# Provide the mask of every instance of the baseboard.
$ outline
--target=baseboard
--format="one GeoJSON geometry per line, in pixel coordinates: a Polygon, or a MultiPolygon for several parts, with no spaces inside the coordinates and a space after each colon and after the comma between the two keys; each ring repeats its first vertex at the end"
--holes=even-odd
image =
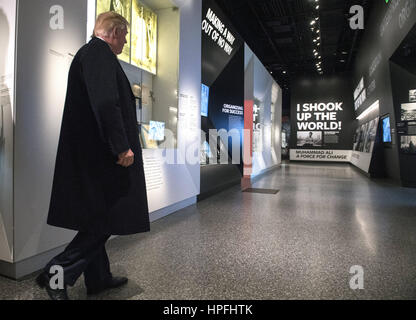
{"type": "Polygon", "coordinates": [[[416,182],[414,181],[401,181],[402,186],[406,188],[416,188],[416,182]]]}
{"type": "Polygon", "coordinates": [[[282,163],[275,165],[271,167],[264,169],[258,173],[254,175],[251,176],[251,182],[254,183],[258,181],[260,179],[265,175],[270,172],[275,170],[281,167],[282,163]]]}
{"type": "Polygon", "coordinates": [[[231,188],[240,184],[241,182],[241,177],[240,179],[223,184],[218,186],[198,195],[197,200],[199,202],[204,200],[231,188]]]}
{"type": "Polygon", "coordinates": [[[351,168],[360,174],[361,174],[371,179],[371,177],[370,173],[369,173],[358,167],[352,163],[349,163],[351,168]]]}
{"type": "MultiPolygon", "coordinates": [[[[66,245],[64,245],[59,247],[37,255],[21,261],[15,263],[11,263],[3,261],[0,261],[0,275],[9,278],[16,280],[19,280],[40,270],[54,257],[60,253],[65,249],[66,245]]],[[[154,212],[149,215],[151,223],[155,221],[182,209],[196,203],[196,196],[195,196],[172,205],[154,212]]]]}
{"type": "Polygon", "coordinates": [[[171,214],[175,213],[175,212],[185,208],[194,204],[198,201],[196,196],[193,197],[189,198],[174,204],[151,213],[150,216],[150,222],[153,222],[171,214]]]}
{"type": "Polygon", "coordinates": [[[65,249],[66,245],[64,245],[59,247],[37,255],[21,261],[14,263],[0,261],[0,275],[16,280],[22,279],[26,276],[36,272],[44,268],[45,264],[65,249]]]}

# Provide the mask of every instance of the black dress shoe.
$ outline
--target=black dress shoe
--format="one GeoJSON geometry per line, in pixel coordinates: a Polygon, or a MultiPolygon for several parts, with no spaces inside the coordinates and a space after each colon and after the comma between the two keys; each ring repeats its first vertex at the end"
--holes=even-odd
{"type": "Polygon", "coordinates": [[[45,288],[49,296],[52,300],[70,300],[67,294],[66,285],[64,289],[52,289],[49,284],[50,280],[49,276],[44,272],[43,272],[36,278],[36,282],[39,286],[41,288],[45,288]]]}
{"type": "Polygon", "coordinates": [[[99,286],[100,287],[92,288],[87,288],[87,295],[93,295],[98,294],[106,290],[110,289],[117,288],[126,284],[127,284],[128,280],[126,277],[112,277],[104,283],[99,286]]]}

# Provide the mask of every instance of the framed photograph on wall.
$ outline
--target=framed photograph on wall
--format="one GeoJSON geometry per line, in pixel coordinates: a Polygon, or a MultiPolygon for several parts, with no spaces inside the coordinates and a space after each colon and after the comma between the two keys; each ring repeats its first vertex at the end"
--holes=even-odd
{"type": "Polygon", "coordinates": [[[406,135],[402,136],[401,137],[400,151],[405,154],[412,154],[416,155],[416,136],[404,136],[406,135]]]}
{"type": "Polygon", "coordinates": [[[416,119],[416,103],[408,103],[406,104],[402,104],[401,107],[401,121],[415,121],[416,119]]]}
{"type": "Polygon", "coordinates": [[[310,131],[298,131],[297,134],[297,146],[304,147],[321,147],[323,143],[322,132],[310,131]]]}
{"type": "Polygon", "coordinates": [[[409,90],[409,102],[416,102],[416,89],[411,89],[413,90],[409,90]]]}

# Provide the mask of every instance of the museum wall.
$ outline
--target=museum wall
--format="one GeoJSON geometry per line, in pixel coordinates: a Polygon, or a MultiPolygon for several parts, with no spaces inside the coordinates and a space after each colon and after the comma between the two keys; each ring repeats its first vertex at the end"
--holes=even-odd
{"type": "Polygon", "coordinates": [[[87,6],[86,0],[46,0],[42,1],[20,0],[18,4],[18,28],[17,43],[16,100],[14,191],[14,255],[14,261],[19,261],[64,244],[70,240],[75,233],[46,225],[58,142],[66,91],[68,72],[73,57],[86,40],[87,6]]]}
{"type": "MultiPolygon", "coordinates": [[[[253,114],[253,126],[251,142],[246,142],[252,144],[252,165],[251,176],[253,177],[281,163],[281,126],[282,104],[282,93],[281,89],[261,62],[249,47],[245,44],[245,101],[253,100],[253,107],[255,103],[257,108],[255,112],[251,111],[253,114]]],[[[250,148],[246,144],[243,148],[250,148]]]]}
{"type": "MultiPolygon", "coordinates": [[[[80,47],[90,38],[92,25],[88,18],[94,19],[95,15],[90,10],[95,10],[94,1],[86,0],[47,0],[40,2],[21,0],[18,5],[17,65],[16,92],[16,107],[14,189],[14,242],[14,260],[7,254],[0,259],[16,263],[25,263],[40,255],[66,244],[72,239],[74,232],[52,227],[46,225],[58,141],[66,90],[68,71],[73,57],[80,47]]],[[[175,15],[177,28],[175,33],[181,35],[177,46],[179,54],[172,58],[176,61],[176,82],[169,80],[164,84],[158,84],[160,91],[169,90],[177,104],[178,130],[178,147],[172,151],[177,162],[170,164],[165,162],[164,149],[143,150],[146,174],[146,179],[152,187],[148,192],[149,207],[152,221],[194,203],[199,192],[200,170],[199,161],[187,162],[185,158],[187,152],[193,152],[199,156],[200,129],[201,37],[200,23],[201,19],[201,1],[176,0],[171,7],[177,6],[179,10],[161,12],[162,31],[160,36],[175,30],[162,25],[175,15]]],[[[123,68],[132,83],[142,82],[149,86],[149,91],[154,90],[155,83],[154,76],[127,63],[121,62],[123,68]]],[[[43,264],[42,258],[36,258],[37,263],[28,263],[31,269],[43,264]]],[[[171,69],[160,66],[162,72],[169,73],[171,69]]],[[[11,244],[7,251],[13,251],[11,244]]]]}
{"type": "Polygon", "coordinates": [[[179,43],[180,13],[178,8],[172,7],[154,10],[158,17],[158,42],[159,44],[157,52],[158,61],[157,66],[157,75],[154,79],[153,84],[154,105],[153,112],[153,119],[164,122],[167,128],[172,131],[175,136],[177,135],[178,92],[179,66],[179,43]]]}
{"type": "Polygon", "coordinates": [[[207,99],[207,114],[201,116],[201,128],[204,133],[201,142],[202,146],[211,143],[201,156],[201,192],[200,199],[229,187],[234,184],[240,183],[242,172],[242,136],[244,124],[244,41],[221,10],[213,0],[203,0],[201,21],[202,25],[202,83],[209,91],[207,99]],[[218,144],[215,137],[209,135],[209,130],[226,130],[225,135],[220,138],[218,144]],[[221,22],[217,29],[209,18],[218,17],[221,22]],[[228,143],[228,151],[224,148],[228,143]],[[220,154],[223,160],[219,159],[220,154]]]}
{"type": "Polygon", "coordinates": [[[341,75],[343,76],[303,77],[297,78],[292,80],[291,98],[291,122],[290,159],[298,161],[327,161],[348,162],[350,161],[355,123],[353,98],[351,92],[351,84],[349,75],[341,75]]]}
{"type": "Polygon", "coordinates": [[[393,103],[392,82],[390,72],[389,60],[408,33],[416,21],[416,1],[412,0],[392,0],[387,4],[383,1],[376,1],[370,14],[367,18],[365,32],[355,62],[353,77],[353,92],[363,78],[364,82],[364,88],[366,92],[366,98],[362,103],[357,110],[357,115],[359,115],[376,102],[379,101],[379,115],[391,114],[391,118],[392,138],[394,142],[391,148],[385,148],[384,153],[386,172],[388,177],[399,180],[400,176],[399,145],[397,142],[397,133],[396,122],[400,121],[396,116],[393,103]]]}
{"type": "Polygon", "coordinates": [[[0,0],[0,259],[9,262],[13,261],[13,150],[14,144],[13,140],[14,112],[14,108],[15,50],[15,32],[16,10],[16,0],[0,0]]]}
{"type": "MultiPolygon", "coordinates": [[[[413,99],[412,105],[409,101],[409,92],[416,89],[416,78],[414,57],[412,57],[410,62],[413,67],[405,65],[401,66],[392,61],[390,64],[392,86],[393,98],[393,104],[395,108],[395,118],[401,120],[401,105],[406,104],[414,106],[415,100],[413,99]]],[[[405,143],[402,147],[401,134],[397,138],[397,145],[399,149],[399,157],[401,166],[400,175],[401,179],[404,184],[412,184],[416,187],[416,157],[415,152],[408,152],[403,150],[405,143]]],[[[403,136],[412,140],[414,146],[416,142],[416,134],[415,125],[405,128],[398,128],[399,133],[404,129],[403,136]]],[[[414,119],[414,114],[412,118],[414,119]]]]}
{"type": "Polygon", "coordinates": [[[195,202],[200,189],[200,181],[199,162],[191,157],[186,158],[188,153],[199,153],[200,112],[201,52],[201,32],[199,28],[201,13],[201,1],[189,1],[183,0],[171,1],[167,0],[159,1],[146,0],[142,1],[158,15],[158,34],[157,65],[156,76],[135,66],[122,62],[122,66],[131,83],[141,83],[143,87],[143,122],[148,124],[150,120],[165,122],[167,128],[172,129],[176,140],[173,147],[169,144],[144,149],[143,153],[150,217],[152,221],[178,210],[195,202]]]}

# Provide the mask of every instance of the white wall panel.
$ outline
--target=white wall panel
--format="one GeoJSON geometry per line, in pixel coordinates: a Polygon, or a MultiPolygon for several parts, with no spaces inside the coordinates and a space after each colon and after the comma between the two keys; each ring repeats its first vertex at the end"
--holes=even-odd
{"type": "Polygon", "coordinates": [[[46,225],[57,148],[65,99],[68,73],[72,57],[85,42],[87,17],[87,0],[46,0],[40,1],[20,0],[18,7],[17,68],[16,91],[15,163],[14,207],[15,223],[15,261],[19,261],[65,244],[72,238],[73,232],[46,225]],[[61,9],[62,28],[55,29],[54,24],[57,11],[50,9],[58,5],[61,9]]]}
{"type": "Polygon", "coordinates": [[[15,70],[15,32],[16,10],[16,0],[0,0],[0,259],[9,262],[13,261],[13,151],[14,139],[13,135],[14,123],[14,92],[15,70]]]}
{"type": "MultiPolygon", "coordinates": [[[[87,38],[87,15],[94,17],[92,2],[85,0],[45,0],[41,1],[20,0],[18,8],[19,16],[19,27],[17,64],[18,68],[17,86],[15,159],[15,245],[16,251],[15,262],[34,256],[67,243],[72,239],[74,232],[52,227],[46,225],[55,160],[65,96],[67,77],[72,55],[84,44],[87,38]],[[52,30],[49,23],[51,18],[50,9],[52,5],[60,5],[64,10],[64,29],[52,30]],[[89,4],[91,13],[86,9],[89,4]]],[[[179,104],[179,112],[184,118],[184,122],[179,124],[178,137],[179,148],[172,153],[184,155],[191,150],[189,146],[194,146],[199,160],[201,59],[201,0],[178,0],[174,2],[180,9],[180,22],[179,93],[193,97],[191,105],[183,99],[179,104]]],[[[196,196],[199,192],[199,181],[200,177],[199,164],[168,164],[161,162],[163,155],[161,150],[144,150],[143,158],[160,161],[163,182],[159,188],[148,191],[149,207],[152,212],[196,196]]],[[[128,70],[129,76],[135,78],[137,70],[128,70]]],[[[89,34],[92,29],[89,23],[89,34]]]]}
{"type": "Polygon", "coordinates": [[[282,93],[281,89],[257,57],[247,45],[245,45],[245,61],[246,71],[245,81],[253,81],[252,92],[247,91],[251,86],[245,86],[245,99],[253,99],[260,101],[261,109],[260,113],[261,123],[261,151],[253,152],[253,162],[252,175],[253,177],[281,163],[281,137],[282,105],[282,93]],[[253,63],[253,71],[247,67],[253,63]],[[273,119],[272,116],[272,107],[273,109],[273,119]]]}

